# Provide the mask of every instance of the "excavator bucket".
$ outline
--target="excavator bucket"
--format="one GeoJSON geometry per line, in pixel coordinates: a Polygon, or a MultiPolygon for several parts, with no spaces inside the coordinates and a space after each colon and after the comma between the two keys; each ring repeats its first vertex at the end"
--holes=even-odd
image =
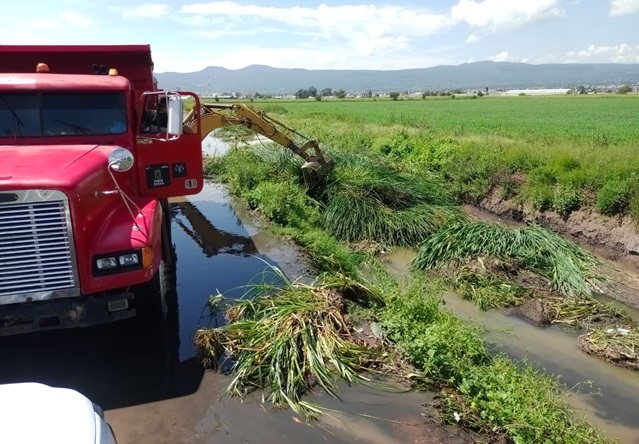
{"type": "Polygon", "coordinates": [[[302,166],[302,172],[306,185],[310,188],[315,188],[323,183],[327,176],[332,172],[334,165],[332,159],[324,156],[320,157],[316,156],[309,156],[302,166]]]}

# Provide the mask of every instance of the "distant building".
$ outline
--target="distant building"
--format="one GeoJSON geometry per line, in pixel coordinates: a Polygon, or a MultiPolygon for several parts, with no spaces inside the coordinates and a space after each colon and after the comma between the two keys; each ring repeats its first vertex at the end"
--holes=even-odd
{"type": "Polygon", "coordinates": [[[501,93],[501,95],[511,96],[528,95],[556,95],[567,94],[571,89],[565,89],[525,89],[509,90],[501,93]]]}

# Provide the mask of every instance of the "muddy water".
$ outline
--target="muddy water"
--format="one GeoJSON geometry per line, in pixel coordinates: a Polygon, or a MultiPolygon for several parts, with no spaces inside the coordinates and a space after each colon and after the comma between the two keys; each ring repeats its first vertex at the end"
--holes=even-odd
{"type": "Polygon", "coordinates": [[[249,284],[263,281],[280,283],[269,270],[269,266],[277,267],[293,278],[310,275],[305,260],[294,247],[277,243],[258,228],[256,220],[244,210],[244,222],[240,219],[230,202],[230,198],[222,185],[212,183],[207,185],[201,193],[188,199],[176,199],[171,204],[173,241],[175,245],[177,258],[177,289],[179,296],[180,354],[181,359],[193,356],[193,337],[199,327],[212,325],[221,319],[211,319],[205,307],[210,296],[220,293],[226,297],[238,299],[250,292],[249,284]]]}
{"type": "Polygon", "coordinates": [[[213,133],[212,133],[203,139],[202,144],[202,148],[204,155],[209,156],[222,156],[228,152],[234,144],[232,142],[226,141],[216,137],[215,138],[213,133]]]}
{"type": "MultiPolygon", "coordinates": [[[[550,374],[559,376],[562,383],[578,392],[567,399],[577,413],[582,415],[597,427],[605,431],[611,437],[619,439],[619,443],[639,444],[639,373],[616,367],[586,354],[578,349],[576,338],[556,328],[542,328],[536,327],[516,317],[508,316],[498,311],[484,312],[476,308],[472,302],[463,300],[455,294],[444,294],[444,301],[448,308],[461,318],[484,327],[488,343],[495,352],[503,352],[515,359],[525,358],[550,374]],[[592,386],[584,383],[591,380],[592,386]]],[[[400,249],[387,256],[384,260],[389,270],[399,279],[410,279],[408,264],[415,254],[412,250],[400,249]]],[[[632,315],[636,315],[636,311],[630,310],[632,315]]]]}

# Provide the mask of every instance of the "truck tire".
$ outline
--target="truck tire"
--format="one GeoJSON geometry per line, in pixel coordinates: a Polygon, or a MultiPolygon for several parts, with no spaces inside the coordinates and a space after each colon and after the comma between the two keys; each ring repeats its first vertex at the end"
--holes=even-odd
{"type": "Polygon", "coordinates": [[[136,311],[136,316],[142,323],[152,325],[162,324],[166,321],[167,309],[166,299],[167,297],[167,287],[168,283],[167,278],[167,264],[162,259],[158,270],[150,281],[137,287],[134,291],[134,303],[136,311]]]}
{"type": "Polygon", "coordinates": [[[161,229],[162,233],[161,237],[162,257],[159,268],[153,277],[148,283],[140,285],[134,291],[134,303],[136,310],[136,316],[145,324],[151,325],[164,324],[166,320],[168,310],[167,305],[167,296],[171,282],[169,273],[174,272],[175,261],[171,235],[171,221],[168,201],[164,199],[160,201],[163,212],[163,217],[161,229]]]}

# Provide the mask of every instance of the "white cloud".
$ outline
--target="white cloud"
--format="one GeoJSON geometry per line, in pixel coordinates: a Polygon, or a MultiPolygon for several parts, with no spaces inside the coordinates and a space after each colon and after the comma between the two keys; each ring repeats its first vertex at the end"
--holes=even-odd
{"type": "Polygon", "coordinates": [[[610,16],[618,16],[622,15],[631,14],[639,11],[639,0],[611,0],[611,5],[610,16]]]}
{"type": "Polygon", "coordinates": [[[634,46],[624,43],[612,46],[602,46],[590,45],[585,49],[577,51],[571,51],[566,53],[563,62],[580,62],[603,63],[639,63],[639,44],[634,46]]]}
{"type": "Polygon", "coordinates": [[[213,2],[185,5],[179,10],[183,14],[197,17],[210,16],[212,20],[226,19],[227,30],[247,29],[248,23],[263,21],[284,25],[287,31],[303,32],[325,42],[333,44],[338,41],[344,43],[361,55],[385,55],[409,45],[412,39],[430,36],[439,33],[452,26],[453,22],[447,15],[433,13],[426,9],[411,9],[399,6],[367,5],[354,5],[332,6],[322,4],[315,8],[295,6],[289,7],[269,7],[253,5],[244,5],[230,1],[213,2]]]}
{"type": "Polygon", "coordinates": [[[170,5],[166,4],[154,4],[146,3],[142,5],[134,7],[130,7],[118,9],[121,13],[123,18],[127,19],[148,18],[160,18],[164,17],[168,15],[171,9],[170,5]]]}
{"type": "Polygon", "coordinates": [[[89,18],[75,12],[69,11],[63,11],[60,16],[68,23],[76,26],[88,28],[93,26],[94,22],[89,18]]]}
{"type": "Polygon", "coordinates": [[[511,59],[508,52],[507,51],[503,51],[499,53],[489,57],[489,60],[496,61],[494,62],[499,62],[510,61],[511,59]]]}
{"type": "Polygon", "coordinates": [[[472,34],[468,36],[465,42],[468,43],[473,43],[477,42],[481,39],[478,35],[474,34],[472,34]]]}
{"type": "Polygon", "coordinates": [[[469,0],[459,0],[459,2],[451,8],[451,15],[452,19],[466,23],[472,27],[495,32],[521,27],[531,23],[561,16],[564,12],[558,5],[558,0],[485,0],[481,1],[469,0]]]}

